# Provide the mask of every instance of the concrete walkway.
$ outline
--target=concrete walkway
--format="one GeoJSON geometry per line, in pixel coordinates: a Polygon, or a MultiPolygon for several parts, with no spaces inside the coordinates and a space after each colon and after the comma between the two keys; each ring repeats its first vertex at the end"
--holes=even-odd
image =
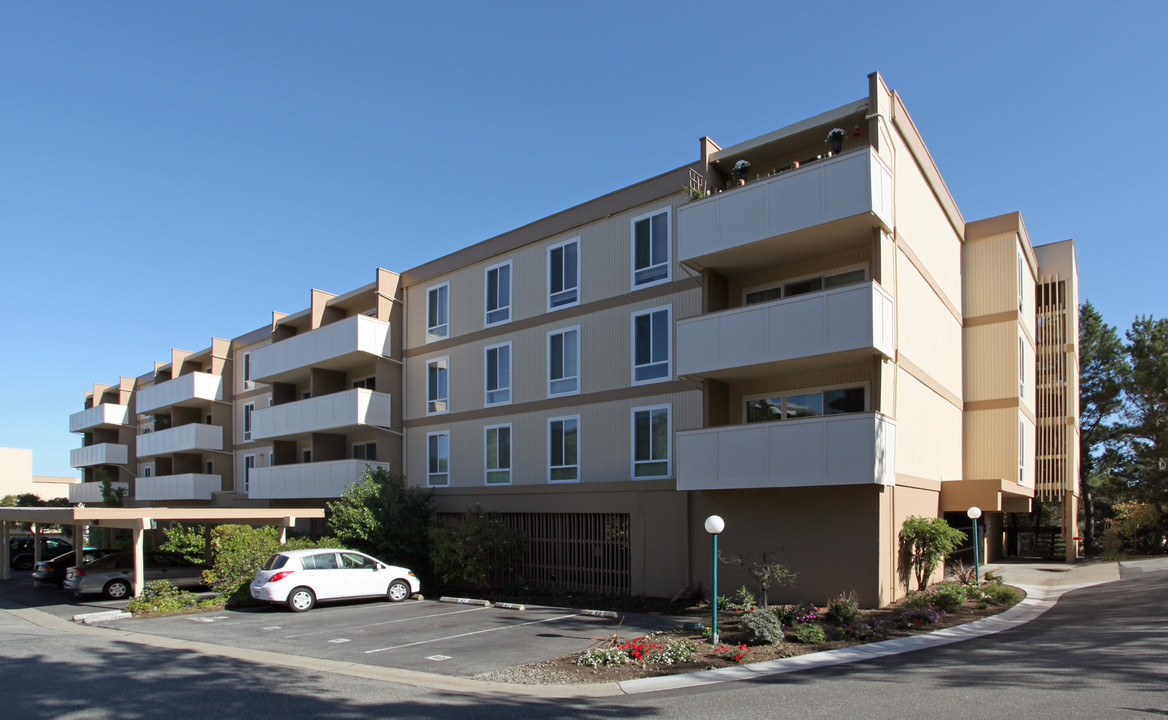
{"type": "Polygon", "coordinates": [[[80,625],[31,608],[5,609],[2,613],[48,630],[94,635],[163,648],[187,650],[204,654],[379,680],[420,687],[464,693],[518,695],[543,698],[583,698],[647,693],[757,678],[843,664],[934,647],[997,633],[1029,622],[1053,606],[1061,595],[1072,590],[1119,580],[1123,569],[1150,571],[1168,569],[1168,557],[1147,560],[1080,563],[1072,566],[1053,563],[1015,563],[986,565],[985,569],[1002,575],[1006,583],[1024,588],[1029,596],[1022,603],[998,615],[967,624],[915,636],[782,659],[714,670],[612,683],[534,686],[480,681],[421,672],[334,661],[127,632],[108,626],[100,627],[80,625]]]}

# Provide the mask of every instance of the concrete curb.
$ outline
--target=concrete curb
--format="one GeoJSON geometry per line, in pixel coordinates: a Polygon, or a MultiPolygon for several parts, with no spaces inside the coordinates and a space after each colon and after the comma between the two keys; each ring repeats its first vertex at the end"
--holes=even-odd
{"type": "Polygon", "coordinates": [[[132,613],[116,610],[74,615],[72,618],[73,622],[85,624],[89,625],[101,622],[133,618],[132,613]]]}
{"type": "Polygon", "coordinates": [[[480,599],[459,598],[443,596],[439,598],[438,602],[468,605],[476,605],[486,607],[492,607],[492,602],[488,600],[480,599]]]}

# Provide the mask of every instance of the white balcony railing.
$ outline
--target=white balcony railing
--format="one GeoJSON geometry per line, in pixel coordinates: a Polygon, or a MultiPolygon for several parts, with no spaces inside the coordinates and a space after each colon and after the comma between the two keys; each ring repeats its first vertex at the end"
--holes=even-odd
{"type": "Polygon", "coordinates": [[[71,466],[77,468],[101,465],[125,465],[128,461],[128,446],[123,444],[101,443],[71,450],[71,466]]]}
{"type": "Polygon", "coordinates": [[[70,432],[83,432],[87,430],[98,428],[112,428],[127,425],[129,421],[129,406],[103,403],[71,415],[69,419],[70,432]]]}
{"type": "MultiPolygon", "coordinates": [[[[103,502],[100,482],[87,482],[69,486],[68,493],[68,498],[69,502],[74,504],[78,503],[95,504],[103,502]]],[[[111,487],[115,489],[121,489],[128,492],[129,487],[128,483],[122,482],[111,482],[111,487]]]]}
{"type": "Polygon", "coordinates": [[[677,374],[715,376],[720,373],[746,367],[848,351],[867,351],[889,357],[894,355],[894,306],[892,297],[874,281],[685,319],[677,323],[677,374]]]}
{"type": "Polygon", "coordinates": [[[311,367],[343,371],[355,369],[369,362],[374,357],[390,357],[391,349],[390,323],[361,315],[329,324],[307,333],[276,342],[252,352],[250,362],[252,380],[266,383],[297,381],[307,376],[311,367]]]}
{"type": "Polygon", "coordinates": [[[776,422],[710,428],[677,433],[677,490],[809,487],[864,484],[895,485],[895,422],[875,413],[864,413],[795,419],[776,422]]]}
{"type": "Polygon", "coordinates": [[[139,435],[137,439],[137,455],[141,458],[184,452],[214,451],[223,449],[223,430],[222,426],[191,423],[181,426],[139,435]]]}
{"type": "Polygon", "coordinates": [[[208,501],[212,499],[212,493],[220,491],[222,485],[221,476],[217,474],[186,473],[174,475],[136,478],[135,499],[141,501],[180,500],[201,500],[208,501]]]}
{"type": "Polygon", "coordinates": [[[338,498],[349,485],[359,480],[367,467],[382,467],[389,470],[389,463],[360,460],[337,460],[331,461],[277,466],[251,469],[248,487],[248,497],[256,499],[338,498]]]}
{"type": "Polygon", "coordinates": [[[143,389],[137,392],[137,413],[144,414],[171,406],[200,407],[208,405],[213,401],[222,400],[223,376],[200,372],[193,372],[143,389]]]}
{"type": "MultiPolygon", "coordinates": [[[[684,205],[678,210],[678,244],[680,261],[717,267],[721,262],[713,256],[727,251],[742,250],[754,243],[850,218],[859,218],[866,224],[878,223],[888,229],[894,227],[892,196],[892,173],[875,152],[869,148],[818,162],[684,205]]],[[[736,264],[750,263],[753,251],[741,252],[736,264]]]]}
{"type": "Polygon", "coordinates": [[[319,432],[352,432],[368,426],[389,427],[391,423],[391,394],[358,388],[345,391],[257,410],[253,415],[253,439],[260,440],[319,432]]]}

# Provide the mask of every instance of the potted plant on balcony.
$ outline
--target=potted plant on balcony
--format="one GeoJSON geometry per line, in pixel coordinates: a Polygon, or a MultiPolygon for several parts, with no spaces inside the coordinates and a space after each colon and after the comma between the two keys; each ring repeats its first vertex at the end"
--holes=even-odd
{"type": "Polygon", "coordinates": [[[751,163],[742,158],[736,162],[733,168],[738,181],[738,185],[745,185],[749,169],[751,167],[751,163]]]}
{"type": "Polygon", "coordinates": [[[841,128],[836,127],[829,131],[829,132],[825,141],[830,142],[833,154],[837,154],[841,152],[844,139],[846,136],[846,132],[841,128]]]}

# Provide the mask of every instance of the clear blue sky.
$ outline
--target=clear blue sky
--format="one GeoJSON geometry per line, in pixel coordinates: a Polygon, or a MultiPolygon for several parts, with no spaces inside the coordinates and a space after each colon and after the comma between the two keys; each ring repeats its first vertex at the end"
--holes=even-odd
{"type": "Polygon", "coordinates": [[[849,3],[703,2],[361,2],[39,3],[10,1],[0,6],[0,296],[4,310],[0,446],[33,448],[36,474],[71,475],[68,451],[81,443],[66,430],[88,387],[147,372],[174,347],[195,351],[268,323],[272,309],[293,313],[307,306],[311,287],[340,293],[372,281],[375,266],[402,270],[695,159],[701,135],[729,145],[866,96],[868,73],[877,69],[900,92],[967,221],[1020,210],[1035,244],[1075,238],[1083,293],[1122,331],[1137,314],[1168,315],[1163,279],[1168,262],[1159,216],[1166,210],[1167,63],[1162,34],[1168,23],[1168,2],[849,3]]]}

